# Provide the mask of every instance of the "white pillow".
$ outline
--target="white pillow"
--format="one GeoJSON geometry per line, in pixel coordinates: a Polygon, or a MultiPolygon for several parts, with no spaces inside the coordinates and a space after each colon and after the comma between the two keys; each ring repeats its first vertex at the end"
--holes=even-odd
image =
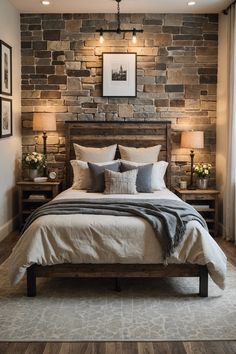
{"type": "MultiPolygon", "coordinates": [[[[153,166],[151,180],[152,190],[162,190],[166,188],[166,184],[165,183],[164,178],[168,165],[169,164],[165,161],[159,161],[154,163],[153,162],[153,166]]],[[[120,161],[125,163],[129,163],[129,164],[137,167],[138,166],[145,165],[145,163],[139,163],[130,161],[120,160],[120,161]]]]}
{"type": "Polygon", "coordinates": [[[162,145],[151,146],[153,147],[141,148],[136,148],[119,145],[120,155],[121,155],[121,159],[140,163],[154,163],[158,161],[158,156],[160,152],[161,146],[162,145]]]}
{"type": "Polygon", "coordinates": [[[152,177],[152,189],[155,190],[161,190],[166,189],[166,186],[164,178],[168,166],[168,162],[164,161],[160,161],[153,164],[152,177]]]}
{"type": "MultiPolygon", "coordinates": [[[[89,168],[87,162],[78,160],[71,160],[70,162],[72,166],[73,172],[73,180],[72,189],[84,190],[88,190],[91,186],[92,182],[89,168]]],[[[100,166],[108,164],[117,163],[117,160],[107,162],[99,163],[97,164],[100,166]]]]}
{"type": "Polygon", "coordinates": [[[108,161],[114,160],[117,147],[117,144],[112,145],[101,148],[86,147],[81,145],[76,144],[74,143],[73,145],[75,150],[76,160],[78,160],[95,163],[110,162],[108,161]]]}

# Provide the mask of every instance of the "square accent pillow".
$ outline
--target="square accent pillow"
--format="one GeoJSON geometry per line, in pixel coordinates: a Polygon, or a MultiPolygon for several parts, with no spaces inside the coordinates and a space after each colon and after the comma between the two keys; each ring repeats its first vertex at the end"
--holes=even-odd
{"type": "MultiPolygon", "coordinates": [[[[166,186],[164,178],[168,166],[168,162],[164,161],[159,161],[155,163],[154,162],[152,170],[151,183],[152,189],[153,191],[157,190],[161,190],[166,189],[166,186]]],[[[121,163],[127,163],[135,167],[144,166],[148,164],[146,164],[120,160],[121,163]]]]}
{"type": "Polygon", "coordinates": [[[128,171],[122,173],[105,170],[105,189],[104,193],[107,194],[137,194],[136,183],[136,181],[138,172],[137,168],[132,170],[128,171]]]}
{"type": "Polygon", "coordinates": [[[166,186],[164,178],[168,166],[168,162],[164,161],[159,161],[153,165],[152,176],[152,189],[155,190],[161,190],[166,189],[166,186]]]}
{"type": "MultiPolygon", "coordinates": [[[[91,188],[92,183],[91,178],[91,174],[87,162],[78,160],[71,160],[70,162],[72,166],[73,172],[73,180],[72,189],[81,190],[87,190],[91,188]]],[[[109,164],[114,164],[118,162],[116,161],[109,161],[109,163],[105,162],[106,163],[98,163],[99,166],[101,166],[109,164]]]]}
{"type": "Polygon", "coordinates": [[[76,160],[78,160],[95,163],[108,162],[112,160],[114,160],[117,147],[117,144],[111,145],[106,147],[100,148],[87,147],[77,144],[73,144],[75,150],[76,160]]]}
{"type": "Polygon", "coordinates": [[[141,148],[136,148],[119,145],[119,149],[121,157],[122,160],[133,161],[133,162],[142,163],[153,163],[158,161],[158,157],[161,149],[161,145],[151,146],[153,147],[141,148]]]}
{"type": "Polygon", "coordinates": [[[115,172],[119,171],[120,165],[119,161],[116,162],[111,164],[101,165],[90,163],[88,161],[88,166],[90,171],[91,177],[91,188],[88,189],[88,192],[96,192],[100,193],[104,192],[105,186],[105,179],[104,174],[105,170],[115,171],[115,172]]]}
{"type": "Polygon", "coordinates": [[[121,172],[129,171],[130,170],[137,169],[138,171],[136,183],[137,192],[142,193],[152,193],[152,174],[153,164],[149,164],[138,166],[134,166],[130,164],[122,162],[121,161],[121,166],[120,168],[121,172]]]}

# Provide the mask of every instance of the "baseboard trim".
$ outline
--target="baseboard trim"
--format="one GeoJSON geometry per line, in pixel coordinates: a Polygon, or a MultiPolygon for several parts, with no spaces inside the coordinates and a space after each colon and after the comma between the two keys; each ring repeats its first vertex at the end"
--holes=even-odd
{"type": "Polygon", "coordinates": [[[18,228],[19,222],[19,215],[17,215],[2,226],[0,228],[0,241],[4,240],[9,234],[18,228]]]}

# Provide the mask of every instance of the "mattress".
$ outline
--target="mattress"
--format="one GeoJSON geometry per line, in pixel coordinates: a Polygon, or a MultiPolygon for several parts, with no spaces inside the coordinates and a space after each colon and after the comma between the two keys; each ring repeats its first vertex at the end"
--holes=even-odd
{"type": "MultiPolygon", "coordinates": [[[[78,264],[82,263],[103,264],[109,263],[138,264],[156,264],[163,263],[162,252],[160,245],[150,224],[142,218],[134,216],[88,215],[47,215],[39,218],[33,222],[18,241],[10,257],[10,278],[12,284],[16,284],[23,276],[30,265],[34,264],[43,265],[52,265],[66,263],[78,264]]],[[[192,221],[187,224],[184,237],[172,256],[167,259],[168,263],[186,263],[206,265],[212,278],[219,287],[224,288],[224,283],[226,272],[226,257],[218,245],[205,229],[196,221],[192,221]]],[[[151,193],[141,193],[134,195],[106,195],[98,193],[90,193],[80,190],[74,190],[70,188],[58,195],[55,200],[70,199],[117,198],[140,199],[180,199],[168,189],[151,193]]]]}
{"type": "Polygon", "coordinates": [[[154,191],[153,193],[149,193],[127,194],[113,194],[93,193],[89,193],[85,190],[77,190],[70,188],[55,196],[55,200],[64,199],[79,199],[83,198],[88,199],[96,199],[101,198],[108,199],[108,198],[115,199],[113,198],[122,199],[126,198],[129,199],[171,199],[180,200],[180,198],[168,189],[167,188],[160,191],[154,191]]]}

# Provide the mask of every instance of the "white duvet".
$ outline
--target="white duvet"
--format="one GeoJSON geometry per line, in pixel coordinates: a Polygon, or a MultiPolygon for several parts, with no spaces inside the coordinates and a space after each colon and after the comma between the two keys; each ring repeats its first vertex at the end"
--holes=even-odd
{"type": "MultiPolygon", "coordinates": [[[[133,263],[138,264],[163,263],[161,248],[159,243],[150,224],[142,218],[131,216],[89,215],[51,215],[40,217],[32,223],[19,240],[14,248],[10,257],[10,280],[13,285],[19,282],[24,275],[28,267],[35,263],[39,265],[51,265],[65,263],[133,263]]],[[[223,289],[225,285],[226,267],[226,257],[218,245],[205,229],[196,221],[191,221],[187,225],[184,237],[173,255],[168,259],[168,263],[189,263],[203,265],[207,265],[211,277],[218,286],[223,289]]],[[[180,199],[168,189],[149,194],[125,195],[105,195],[97,193],[87,193],[83,191],[68,189],[57,196],[56,199],[96,198],[116,198],[173,199],[180,199]]]]}

